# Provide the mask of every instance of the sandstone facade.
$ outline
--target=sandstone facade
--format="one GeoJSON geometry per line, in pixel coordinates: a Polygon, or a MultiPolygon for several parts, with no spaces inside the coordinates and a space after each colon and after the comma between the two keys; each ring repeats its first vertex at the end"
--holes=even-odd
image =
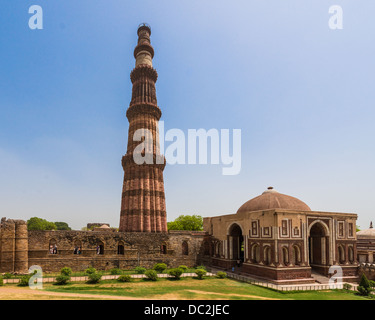
{"type": "Polygon", "coordinates": [[[157,104],[155,84],[158,76],[152,65],[152,59],[154,55],[154,50],[150,43],[151,30],[149,26],[141,25],[138,30],[138,43],[134,51],[134,56],[137,64],[131,73],[131,80],[133,85],[131,102],[126,113],[129,123],[128,143],[126,155],[121,159],[124,172],[124,177],[119,231],[126,232],[167,232],[167,223],[163,176],[163,171],[165,167],[165,159],[160,153],[158,122],[161,116],[161,111],[157,104]],[[135,157],[147,159],[144,164],[136,163],[135,157]],[[136,148],[143,143],[142,151],[136,148]],[[143,137],[134,138],[139,133],[143,137]]]}
{"type": "Polygon", "coordinates": [[[358,265],[357,256],[357,242],[355,229],[357,218],[356,214],[313,211],[297,199],[283,195],[271,189],[263,193],[263,197],[256,197],[254,201],[250,200],[235,214],[213,217],[204,219],[204,229],[210,236],[209,242],[202,245],[210,252],[212,265],[227,269],[237,266],[237,262],[241,261],[241,272],[272,280],[277,283],[290,283],[313,282],[311,275],[312,270],[327,276],[331,265],[337,265],[342,268],[344,279],[349,280],[357,278],[358,265]],[[270,209],[270,203],[274,206],[282,206],[287,207],[270,209]],[[247,211],[243,208],[252,209],[256,207],[257,211],[247,211]]]}

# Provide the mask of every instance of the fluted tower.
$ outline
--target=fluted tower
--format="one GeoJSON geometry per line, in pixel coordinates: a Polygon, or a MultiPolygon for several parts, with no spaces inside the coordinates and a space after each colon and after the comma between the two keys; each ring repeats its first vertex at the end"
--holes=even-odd
{"type": "Polygon", "coordinates": [[[126,154],[122,159],[122,164],[124,171],[124,177],[119,232],[167,232],[167,225],[163,173],[165,165],[165,158],[160,153],[158,122],[161,116],[161,111],[157,104],[155,84],[158,76],[152,65],[152,59],[154,55],[154,50],[150,43],[151,28],[145,24],[141,24],[138,29],[138,43],[134,51],[135,66],[130,75],[133,87],[131,101],[126,113],[129,123],[128,145],[126,154]],[[146,159],[141,165],[139,159],[146,159]],[[139,139],[139,134],[144,135],[143,139],[139,139]]]}

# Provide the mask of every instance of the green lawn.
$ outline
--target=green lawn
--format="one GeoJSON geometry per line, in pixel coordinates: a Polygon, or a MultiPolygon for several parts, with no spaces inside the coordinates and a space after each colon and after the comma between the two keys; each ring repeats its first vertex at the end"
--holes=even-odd
{"type": "Polygon", "coordinates": [[[212,300],[219,299],[248,300],[271,299],[294,300],[368,300],[369,298],[359,296],[354,294],[354,292],[348,292],[341,290],[313,291],[306,292],[284,293],[229,279],[206,278],[202,280],[191,278],[183,278],[179,280],[160,279],[156,282],[141,280],[134,280],[130,283],[120,283],[114,280],[107,280],[95,285],[91,285],[84,283],[72,283],[64,286],[46,285],[44,290],[61,293],[93,294],[111,296],[124,296],[132,298],[157,299],[205,299],[212,300]]]}

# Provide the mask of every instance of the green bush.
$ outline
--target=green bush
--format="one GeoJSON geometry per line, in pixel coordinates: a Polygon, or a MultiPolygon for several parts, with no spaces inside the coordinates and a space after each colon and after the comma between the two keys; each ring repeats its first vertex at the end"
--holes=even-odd
{"type": "Polygon", "coordinates": [[[194,272],[197,274],[198,279],[202,280],[204,276],[205,274],[206,276],[207,271],[203,269],[198,269],[194,272]]]}
{"type": "Polygon", "coordinates": [[[110,272],[111,275],[120,275],[122,274],[122,270],[117,268],[113,268],[115,269],[111,269],[110,272]]]}
{"type": "Polygon", "coordinates": [[[132,279],[130,275],[121,275],[117,280],[120,282],[131,282],[132,279]]]}
{"type": "Polygon", "coordinates": [[[135,272],[138,274],[144,274],[146,272],[146,268],[138,266],[138,267],[135,268],[135,272]]]}
{"type": "Polygon", "coordinates": [[[21,277],[19,282],[18,285],[19,286],[27,286],[29,285],[29,281],[32,275],[25,275],[21,277]]]}
{"type": "Polygon", "coordinates": [[[2,279],[10,279],[14,276],[13,275],[9,273],[5,273],[2,277],[4,278],[2,279]]]}
{"type": "Polygon", "coordinates": [[[216,278],[223,279],[227,277],[227,273],[225,272],[220,271],[218,272],[217,272],[216,276],[218,277],[216,278]]]}
{"type": "Polygon", "coordinates": [[[90,267],[85,270],[85,274],[88,275],[95,273],[96,273],[96,269],[92,267],[90,267]]]}
{"type": "Polygon", "coordinates": [[[365,275],[366,274],[362,274],[361,279],[359,285],[357,289],[360,295],[369,296],[372,290],[372,288],[370,287],[370,283],[369,281],[365,275]]]}
{"type": "Polygon", "coordinates": [[[146,276],[148,280],[155,281],[157,281],[158,277],[157,272],[154,270],[147,270],[145,273],[146,276]]]}
{"type": "Polygon", "coordinates": [[[348,283],[344,283],[343,288],[343,289],[348,291],[352,289],[352,285],[351,285],[348,283]]]}
{"type": "Polygon", "coordinates": [[[102,274],[97,272],[93,272],[95,273],[88,274],[89,281],[88,279],[87,283],[92,284],[94,284],[99,283],[102,277],[102,274]]]}
{"type": "Polygon", "coordinates": [[[157,271],[158,273],[162,273],[167,269],[167,265],[164,263],[158,263],[154,265],[153,270],[157,271]]]}
{"type": "Polygon", "coordinates": [[[68,275],[62,274],[56,277],[56,284],[59,285],[66,285],[70,279],[70,276],[68,275]]]}
{"type": "Polygon", "coordinates": [[[72,272],[72,269],[68,267],[65,267],[60,270],[61,275],[67,276],[71,276],[72,272]]]}
{"type": "Polygon", "coordinates": [[[369,280],[369,283],[371,288],[375,288],[375,281],[371,280],[369,280]]]}
{"type": "Polygon", "coordinates": [[[4,277],[0,276],[0,286],[3,286],[4,284],[3,278],[4,277]]]}
{"type": "Polygon", "coordinates": [[[185,265],[180,265],[178,268],[183,270],[183,272],[186,272],[188,269],[189,268],[185,265]]]}
{"type": "Polygon", "coordinates": [[[202,269],[207,271],[206,267],[202,265],[201,266],[197,266],[196,269],[202,269]]]}
{"type": "Polygon", "coordinates": [[[170,269],[168,272],[168,274],[173,277],[174,277],[174,279],[178,280],[180,279],[182,274],[183,274],[183,269],[179,268],[173,268],[175,269],[170,269]]]}

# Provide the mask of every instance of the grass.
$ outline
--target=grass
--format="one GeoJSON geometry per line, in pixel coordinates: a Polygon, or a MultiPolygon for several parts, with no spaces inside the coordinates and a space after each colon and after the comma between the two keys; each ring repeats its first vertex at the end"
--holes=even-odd
{"type": "Polygon", "coordinates": [[[57,293],[69,293],[112,296],[119,296],[132,298],[151,299],[185,299],[221,300],[225,299],[236,300],[249,300],[270,299],[293,300],[368,300],[369,298],[358,296],[353,293],[342,290],[313,291],[303,292],[284,293],[253,285],[229,279],[208,278],[201,280],[190,278],[183,278],[180,280],[160,279],[156,282],[140,280],[134,280],[130,283],[119,283],[113,280],[107,280],[95,285],[90,285],[83,283],[71,283],[65,286],[61,286],[45,285],[45,290],[57,293]]]}

